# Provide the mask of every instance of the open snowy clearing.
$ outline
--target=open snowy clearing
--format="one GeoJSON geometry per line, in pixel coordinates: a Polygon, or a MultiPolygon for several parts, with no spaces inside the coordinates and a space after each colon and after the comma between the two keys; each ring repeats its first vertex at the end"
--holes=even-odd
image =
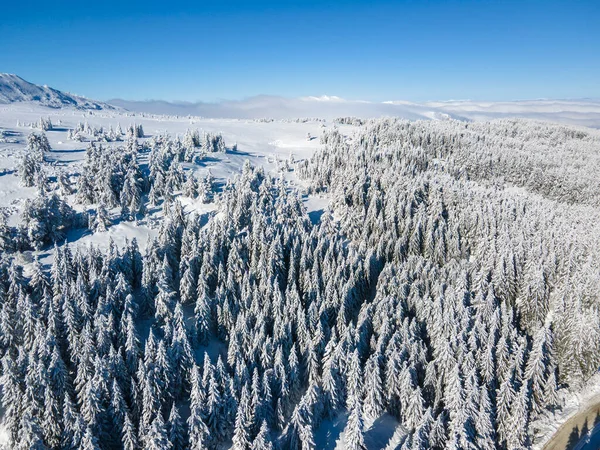
{"type": "MultiPolygon", "coordinates": [[[[154,136],[167,135],[172,138],[183,137],[188,130],[222,134],[228,147],[237,143],[237,150],[211,154],[198,164],[184,164],[186,171],[191,171],[199,178],[210,172],[217,184],[222,185],[240,173],[245,161],[249,161],[253,166],[264,167],[267,172],[276,175],[281,172],[285,160],[301,161],[309,157],[320,146],[318,137],[324,128],[332,125],[314,121],[299,123],[277,121],[271,122],[237,119],[206,119],[195,117],[157,116],[120,110],[102,110],[96,111],[67,108],[58,109],[42,106],[36,103],[18,103],[0,106],[0,130],[4,138],[0,140],[0,208],[7,212],[9,225],[18,226],[19,214],[26,199],[35,197],[36,188],[23,187],[19,180],[17,168],[19,160],[26,151],[26,137],[36,130],[35,125],[41,118],[50,119],[54,128],[46,132],[52,150],[48,156],[51,166],[51,172],[61,169],[72,175],[78,174],[82,167],[89,139],[83,142],[68,140],[68,133],[79,123],[86,123],[91,127],[115,128],[120,125],[123,129],[132,124],[142,125],[145,135],[139,142],[149,141],[154,136]]],[[[119,245],[135,237],[143,250],[148,238],[156,232],[146,222],[160,220],[160,211],[141,223],[119,222],[105,232],[91,234],[75,230],[68,235],[68,242],[83,245],[93,244],[103,247],[112,239],[119,245]]],[[[186,212],[206,213],[215,209],[215,204],[205,204],[181,196],[180,200],[186,212]]],[[[317,215],[328,204],[326,199],[305,197],[305,204],[309,212],[317,215]]],[[[284,177],[292,186],[299,181],[293,172],[287,172],[284,177]]],[[[108,149],[124,142],[102,143],[108,149]]],[[[113,210],[113,219],[118,213],[113,210]]]]}

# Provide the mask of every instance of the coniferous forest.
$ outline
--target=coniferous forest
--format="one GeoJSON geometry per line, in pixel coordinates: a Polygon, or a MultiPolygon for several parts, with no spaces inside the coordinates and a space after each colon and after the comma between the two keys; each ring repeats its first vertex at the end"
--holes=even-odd
{"type": "Polygon", "coordinates": [[[141,125],[132,126],[123,140],[121,131],[91,130],[82,125],[70,135],[96,134],[95,142],[87,144],[84,164],[78,174],[55,173],[47,162],[50,146],[43,132],[32,133],[18,173],[24,186],[36,187],[36,198],[28,202],[16,227],[0,221],[0,336],[2,417],[13,449],[101,450],[318,449],[317,433],[328,423],[343,417],[343,449],[367,449],[366,431],[384,417],[397,422],[395,448],[403,450],[448,449],[518,450],[534,445],[537,421],[562,407],[560,390],[582,386],[600,366],[600,300],[598,291],[600,243],[599,183],[600,137],[597,131],[524,120],[498,120],[489,122],[377,120],[343,119],[323,131],[320,148],[309,159],[289,160],[277,175],[246,163],[239,175],[217,187],[210,175],[198,181],[183,165],[200,163],[208,154],[231,151],[222,135],[188,133],[183,140],[157,136],[145,140],[141,125]],[[106,230],[116,208],[124,221],[136,221],[157,205],[165,214],[143,252],[134,238],[121,247],[113,242],[105,249],[67,245],[64,241],[69,229],[106,230]],[[186,213],[178,197],[189,197],[217,205],[214,214],[186,213]],[[53,253],[52,262],[24,264],[16,255],[41,248],[53,253]],[[309,215],[303,202],[305,194],[330,199],[320,217],[309,215]],[[293,171],[302,184],[286,182],[286,171],[293,171]],[[100,205],[88,214],[87,205],[100,205]]]}

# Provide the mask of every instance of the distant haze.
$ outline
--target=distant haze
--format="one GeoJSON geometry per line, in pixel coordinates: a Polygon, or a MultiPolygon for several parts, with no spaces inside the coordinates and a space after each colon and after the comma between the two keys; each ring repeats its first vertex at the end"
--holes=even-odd
{"type": "Polygon", "coordinates": [[[444,119],[451,118],[467,120],[486,120],[502,117],[521,117],[580,125],[600,128],[600,100],[547,100],[504,102],[479,102],[465,101],[417,103],[400,101],[374,102],[345,100],[337,97],[318,97],[288,98],[273,96],[256,96],[241,101],[201,102],[194,103],[186,102],[145,101],[141,102],[112,99],[109,103],[129,110],[157,114],[201,116],[211,118],[231,118],[254,119],[262,118],[289,119],[304,117],[314,117],[328,119],[345,116],[368,118],[386,116],[397,116],[412,120],[421,119],[444,119]]]}
{"type": "Polygon", "coordinates": [[[33,102],[52,108],[72,107],[95,110],[121,108],[131,111],[162,115],[197,116],[209,118],[256,119],[281,119],[314,118],[328,119],[351,116],[363,118],[374,118],[384,116],[393,116],[413,120],[424,119],[443,120],[451,118],[465,120],[486,120],[503,117],[521,117],[600,128],[600,100],[583,99],[579,100],[545,100],[502,102],[476,102],[472,101],[426,102],[420,103],[404,101],[371,102],[344,99],[336,96],[313,96],[294,98],[260,95],[241,100],[225,100],[217,102],[170,102],[158,100],[134,101],[115,99],[105,102],[99,102],[57,90],[47,86],[39,86],[23,79],[17,75],[0,73],[0,104],[20,102],[33,102]]]}

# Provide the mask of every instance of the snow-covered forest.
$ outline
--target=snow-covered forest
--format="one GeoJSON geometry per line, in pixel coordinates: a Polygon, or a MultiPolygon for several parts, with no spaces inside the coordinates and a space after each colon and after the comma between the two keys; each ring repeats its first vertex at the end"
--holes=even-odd
{"type": "Polygon", "coordinates": [[[217,124],[185,119],[161,133],[162,119],[90,112],[84,121],[74,117],[11,119],[18,127],[3,126],[0,151],[4,156],[0,185],[14,201],[4,204],[0,218],[0,333],[2,424],[10,449],[161,450],[206,449],[262,450],[273,449],[523,449],[536,444],[538,425],[563,406],[561,392],[580,388],[600,367],[600,301],[598,291],[600,242],[599,131],[526,120],[479,122],[341,118],[334,120],[225,122],[217,124]],[[246,144],[244,136],[267,135],[275,156],[246,144]],[[109,231],[137,229],[116,243],[109,231]]]}

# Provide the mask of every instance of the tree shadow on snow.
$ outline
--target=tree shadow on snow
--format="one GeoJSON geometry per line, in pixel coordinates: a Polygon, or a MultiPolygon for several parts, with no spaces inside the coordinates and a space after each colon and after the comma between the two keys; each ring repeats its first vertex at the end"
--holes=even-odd
{"type": "Polygon", "coordinates": [[[369,429],[365,431],[364,440],[367,449],[372,450],[385,448],[391,440],[399,424],[399,423],[394,417],[389,414],[384,414],[376,420],[369,429]]]}
{"type": "Polygon", "coordinates": [[[324,208],[319,210],[315,210],[308,212],[309,219],[310,219],[313,225],[317,225],[320,220],[324,212],[324,208]]]}
{"type": "Polygon", "coordinates": [[[68,160],[63,160],[55,158],[51,158],[45,157],[45,161],[51,164],[58,166],[66,166],[73,163],[79,162],[79,160],[72,159],[68,160]]]}
{"type": "Polygon", "coordinates": [[[582,434],[580,431],[578,426],[575,426],[572,430],[569,436],[569,437],[565,450],[572,450],[579,442],[581,438],[582,434]]]}
{"type": "Polygon", "coordinates": [[[588,416],[585,420],[580,429],[578,424],[574,427],[569,435],[568,441],[565,447],[565,450],[596,450],[600,448],[600,408],[596,408],[595,415],[591,427],[587,420],[593,416],[588,416]]]}
{"type": "Polygon", "coordinates": [[[51,152],[54,153],[78,153],[85,152],[85,149],[52,149],[51,152]]]}
{"type": "MultiPolygon", "coordinates": [[[[373,422],[373,424],[364,433],[364,439],[365,445],[368,450],[376,450],[385,448],[393,437],[399,424],[397,420],[389,414],[385,414],[373,422]]],[[[324,450],[332,450],[337,447],[342,434],[347,425],[348,415],[345,411],[333,419],[324,420],[315,433],[315,447],[324,450]]]]}
{"type": "Polygon", "coordinates": [[[582,429],[581,433],[579,433],[579,442],[575,444],[574,449],[581,450],[596,450],[600,448],[600,407],[595,412],[595,417],[592,425],[590,430],[587,429],[587,420],[582,429]]]}
{"type": "Polygon", "coordinates": [[[245,151],[235,150],[228,148],[227,148],[225,152],[227,154],[242,156],[255,156],[255,155],[245,151]]]}
{"type": "Polygon", "coordinates": [[[202,167],[206,167],[208,164],[212,163],[216,163],[220,162],[220,160],[216,158],[209,156],[205,156],[195,162],[196,166],[202,167]]]}
{"type": "Polygon", "coordinates": [[[333,419],[328,419],[323,421],[315,433],[315,447],[324,450],[332,450],[336,448],[337,442],[340,438],[340,436],[346,426],[348,417],[346,413],[341,413],[333,419]]]}

